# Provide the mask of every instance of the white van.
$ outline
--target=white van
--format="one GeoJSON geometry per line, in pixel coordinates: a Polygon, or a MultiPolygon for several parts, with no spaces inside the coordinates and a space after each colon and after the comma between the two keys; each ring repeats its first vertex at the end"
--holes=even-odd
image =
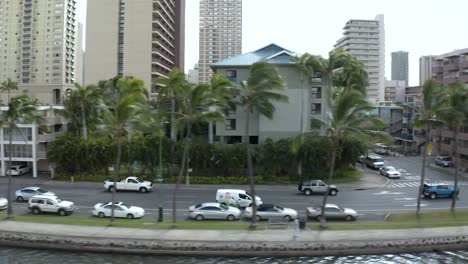
{"type": "MultiPolygon", "coordinates": [[[[250,207],[252,204],[252,195],[246,191],[245,190],[231,189],[218,189],[217,191],[216,198],[216,202],[223,203],[229,206],[246,207],[250,207]]],[[[262,201],[260,197],[256,196],[256,204],[257,206],[262,204],[262,201]]]]}
{"type": "Polygon", "coordinates": [[[384,166],[384,160],[380,156],[373,154],[369,154],[365,159],[364,161],[365,165],[369,168],[375,169],[379,169],[384,166]]]}
{"type": "Polygon", "coordinates": [[[381,143],[376,143],[374,146],[374,152],[378,154],[389,154],[390,150],[389,147],[381,143]]]}

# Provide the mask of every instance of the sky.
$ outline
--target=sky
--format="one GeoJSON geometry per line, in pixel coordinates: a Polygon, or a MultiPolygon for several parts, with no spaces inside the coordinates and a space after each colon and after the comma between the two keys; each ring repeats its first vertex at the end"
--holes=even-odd
{"type": "MultiPolygon", "coordinates": [[[[468,0],[328,0],[324,1],[316,0],[243,0],[243,53],[250,52],[272,43],[277,44],[288,50],[299,53],[307,52],[326,57],[338,39],[342,37],[343,29],[346,22],[351,19],[374,19],[377,14],[385,14],[385,43],[386,63],[385,74],[388,80],[391,76],[391,52],[403,50],[409,52],[409,85],[419,85],[419,57],[425,55],[438,55],[458,49],[468,48],[468,0]]],[[[186,0],[186,51],[185,72],[192,68],[198,61],[198,52],[199,0],[186,0]]],[[[86,12],[86,0],[77,0],[78,19],[85,24],[86,12]]]]}

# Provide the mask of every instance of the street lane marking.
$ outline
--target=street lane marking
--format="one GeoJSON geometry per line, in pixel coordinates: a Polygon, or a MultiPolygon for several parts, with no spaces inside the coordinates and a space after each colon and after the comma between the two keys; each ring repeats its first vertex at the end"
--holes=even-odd
{"type": "MultiPolygon", "coordinates": [[[[415,204],[411,204],[405,205],[403,206],[412,207],[416,207],[417,206],[416,202],[415,204]]],[[[423,207],[429,205],[427,204],[422,204],[421,202],[420,206],[423,207]]]]}
{"type": "Polygon", "coordinates": [[[407,201],[416,200],[416,198],[396,198],[393,200],[402,201],[407,201]]]}
{"type": "Polygon", "coordinates": [[[374,193],[374,195],[387,195],[385,194],[393,195],[397,195],[402,194],[404,193],[398,192],[382,191],[378,193],[374,193]]]}

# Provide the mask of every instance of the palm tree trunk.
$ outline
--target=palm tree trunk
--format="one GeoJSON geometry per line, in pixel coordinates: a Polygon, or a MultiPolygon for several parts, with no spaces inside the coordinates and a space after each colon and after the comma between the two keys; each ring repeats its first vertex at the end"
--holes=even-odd
{"type": "MultiPolygon", "coordinates": [[[[300,142],[301,146],[303,144],[303,140],[304,128],[303,129],[304,123],[304,116],[304,78],[302,73],[301,76],[301,106],[300,125],[300,142]]],[[[299,157],[297,169],[297,173],[300,179],[301,178],[302,178],[303,169],[302,156],[299,152],[299,157]]]]}
{"type": "Polygon", "coordinates": [[[329,189],[330,184],[332,184],[336,159],[336,156],[338,144],[335,142],[333,142],[334,146],[333,145],[332,150],[331,164],[330,166],[328,179],[327,186],[327,190],[324,195],[323,198],[321,211],[320,218],[320,227],[323,228],[327,228],[326,223],[325,208],[328,196],[330,190],[329,189]]]}
{"type": "Polygon", "coordinates": [[[184,147],[180,171],[179,169],[179,174],[177,180],[174,190],[173,195],[172,208],[173,206],[172,215],[172,220],[173,224],[176,224],[177,219],[176,216],[177,203],[176,205],[177,200],[177,196],[180,185],[182,183],[182,179],[184,174],[188,153],[189,143],[191,131],[191,124],[189,123],[187,127],[187,132],[185,140],[186,141],[184,147]]]}
{"type": "Polygon", "coordinates": [[[10,123],[9,130],[9,153],[8,151],[9,157],[9,163],[6,169],[8,169],[5,171],[9,172],[8,174],[8,178],[7,197],[8,201],[7,218],[14,218],[13,210],[12,205],[12,175],[11,175],[12,157],[13,153],[12,148],[12,141],[13,127],[10,123]]]}
{"type": "Polygon", "coordinates": [[[459,138],[458,140],[459,132],[459,127],[457,126],[454,132],[455,134],[455,146],[454,150],[455,154],[455,164],[454,169],[455,167],[454,184],[454,194],[453,192],[451,199],[452,197],[451,208],[451,212],[453,212],[455,211],[456,201],[458,197],[458,187],[459,167],[459,160],[460,162],[458,151],[458,144],[459,138]]]}
{"type": "Polygon", "coordinates": [[[255,186],[255,181],[253,173],[253,166],[252,157],[250,149],[250,139],[249,135],[250,119],[250,109],[251,108],[247,107],[246,112],[246,117],[245,136],[244,143],[246,147],[247,161],[248,173],[250,180],[250,192],[252,196],[252,211],[251,226],[253,229],[256,225],[256,211],[257,207],[256,203],[255,186]]]}
{"type": "Polygon", "coordinates": [[[171,101],[171,138],[174,142],[177,141],[176,132],[176,123],[175,112],[176,104],[173,92],[171,92],[172,96],[171,101]]]}
{"type": "Polygon", "coordinates": [[[85,108],[82,102],[80,104],[81,109],[82,123],[82,128],[83,138],[86,140],[88,140],[87,126],[86,121],[86,113],[85,108]]]}
{"type": "Polygon", "coordinates": [[[426,132],[425,141],[426,141],[423,148],[423,157],[422,162],[421,177],[419,189],[417,197],[417,205],[416,214],[418,214],[419,216],[421,205],[421,197],[423,190],[423,186],[425,179],[425,175],[427,151],[427,147],[429,143],[429,133],[431,133],[430,128],[430,124],[428,129],[426,125],[426,132]]]}
{"type": "Polygon", "coordinates": [[[119,176],[120,170],[120,166],[122,151],[122,142],[121,135],[119,135],[117,141],[118,152],[117,153],[116,166],[113,181],[114,187],[112,191],[112,195],[111,202],[112,200],[111,217],[110,222],[111,224],[115,222],[114,206],[117,182],[117,177],[119,176]]]}

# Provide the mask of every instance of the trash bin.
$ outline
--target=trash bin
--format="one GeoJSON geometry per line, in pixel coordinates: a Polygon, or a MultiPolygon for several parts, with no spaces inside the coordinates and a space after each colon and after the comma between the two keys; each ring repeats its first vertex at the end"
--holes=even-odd
{"type": "Polygon", "coordinates": [[[306,227],[307,218],[305,217],[300,217],[299,220],[299,229],[304,230],[306,227]]]}

